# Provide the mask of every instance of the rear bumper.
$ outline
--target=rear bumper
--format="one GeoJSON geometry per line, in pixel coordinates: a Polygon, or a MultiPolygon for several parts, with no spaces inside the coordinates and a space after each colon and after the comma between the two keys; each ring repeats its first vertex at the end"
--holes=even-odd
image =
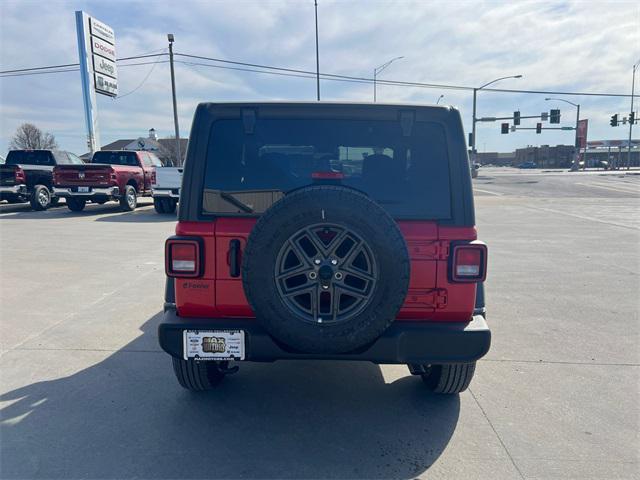
{"type": "Polygon", "coordinates": [[[119,196],[119,188],[118,186],[104,188],[90,187],[90,192],[80,192],[74,191],[74,188],[77,190],[77,187],[58,187],[54,187],[53,192],[55,195],[63,198],[70,197],[86,198],[99,197],[115,197],[119,196]]]}
{"type": "Polygon", "coordinates": [[[476,314],[470,322],[442,322],[396,321],[373,343],[354,352],[341,354],[308,354],[294,351],[276,341],[253,319],[182,318],[177,315],[174,309],[170,308],[165,311],[163,319],[158,328],[159,342],[162,349],[176,358],[183,358],[183,331],[187,329],[191,330],[240,329],[245,331],[246,347],[246,360],[251,361],[268,362],[285,359],[320,359],[366,361],[381,364],[435,364],[472,362],[482,357],[488,352],[491,341],[491,334],[484,317],[476,314]]]}
{"type": "Polygon", "coordinates": [[[0,194],[22,195],[26,195],[27,193],[27,189],[26,185],[22,184],[18,185],[6,186],[0,186],[0,194]]]}
{"type": "Polygon", "coordinates": [[[176,193],[171,189],[153,189],[152,192],[152,196],[155,198],[168,198],[179,199],[179,189],[176,193]]]}

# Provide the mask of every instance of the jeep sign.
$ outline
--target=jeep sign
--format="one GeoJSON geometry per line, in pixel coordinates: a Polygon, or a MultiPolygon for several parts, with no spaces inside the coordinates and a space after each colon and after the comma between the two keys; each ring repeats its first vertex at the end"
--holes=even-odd
{"type": "Polygon", "coordinates": [[[94,54],[93,59],[94,71],[97,73],[101,73],[109,76],[115,79],[117,78],[117,72],[115,63],[107,59],[94,54]]]}

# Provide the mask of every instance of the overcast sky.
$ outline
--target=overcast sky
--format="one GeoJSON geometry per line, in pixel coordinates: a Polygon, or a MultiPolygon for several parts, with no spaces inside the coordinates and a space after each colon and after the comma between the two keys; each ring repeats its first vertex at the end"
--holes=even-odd
{"type": "MultiPolygon", "coordinates": [[[[631,94],[632,65],[640,59],[640,1],[497,2],[336,1],[318,0],[321,72],[371,78],[373,68],[396,56],[405,56],[380,74],[383,79],[476,86],[501,76],[522,74],[524,78],[501,81],[496,87],[631,94]]],[[[118,58],[162,50],[167,47],[166,34],[174,32],[176,52],[315,71],[314,0],[274,1],[31,1],[0,0],[0,70],[78,62],[74,10],[83,10],[115,29],[118,58]]],[[[28,121],[55,135],[61,147],[80,154],[87,151],[79,72],[0,78],[0,154],[4,155],[17,125],[28,121]]],[[[117,139],[144,137],[153,126],[161,137],[173,134],[169,67],[164,63],[119,68],[120,99],[98,96],[99,126],[103,144],[117,139]]],[[[315,100],[315,80],[218,69],[181,63],[176,68],[181,135],[187,136],[195,106],[204,101],[253,100],[315,100]]],[[[553,108],[561,108],[563,125],[573,126],[576,110],[568,104],[544,102],[545,95],[480,92],[477,116],[506,116],[518,109],[527,116],[553,108]]],[[[564,97],[581,105],[581,117],[589,119],[589,139],[619,139],[627,137],[629,128],[608,126],[612,113],[629,114],[630,98],[564,97]]],[[[509,151],[528,144],[573,144],[573,132],[547,131],[540,135],[523,131],[501,136],[499,123],[478,125],[478,151],[509,151]]],[[[433,103],[444,93],[442,102],[460,108],[467,131],[470,127],[472,94],[464,91],[386,86],[378,86],[378,101],[433,103]]],[[[372,101],[373,89],[370,84],[322,81],[322,100],[372,101]]],[[[534,119],[521,126],[535,126],[534,119]]]]}

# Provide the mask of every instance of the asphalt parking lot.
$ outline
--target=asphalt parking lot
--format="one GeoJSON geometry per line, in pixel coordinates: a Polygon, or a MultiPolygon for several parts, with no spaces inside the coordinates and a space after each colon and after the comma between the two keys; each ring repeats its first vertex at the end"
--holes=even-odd
{"type": "Polygon", "coordinates": [[[474,182],[480,238],[489,244],[488,319],[493,331],[493,348],[480,363],[470,389],[457,397],[430,395],[405,367],[335,362],[283,362],[245,365],[217,391],[197,396],[181,389],[172,375],[170,360],[157,346],[156,326],[160,316],[164,280],[163,241],[174,230],[175,217],[157,215],[149,203],[131,214],[118,211],[116,204],[89,206],[83,213],[70,213],[64,206],[45,212],[30,212],[24,206],[0,205],[0,419],[0,477],[5,478],[463,478],[475,479],[638,478],[640,471],[640,175],[526,172],[484,167],[474,182]]]}

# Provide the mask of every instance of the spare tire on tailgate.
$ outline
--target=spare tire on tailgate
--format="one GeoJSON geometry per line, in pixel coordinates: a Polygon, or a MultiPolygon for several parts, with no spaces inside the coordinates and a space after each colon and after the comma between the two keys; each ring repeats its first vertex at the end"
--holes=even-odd
{"type": "Polygon", "coordinates": [[[393,322],[404,301],[409,284],[410,264],[406,244],[397,224],[386,211],[364,194],[342,186],[318,185],[294,191],[277,202],[261,216],[249,236],[242,260],[242,274],[244,291],[258,321],[276,339],[297,351],[312,353],[340,353],[352,351],[373,341],[393,322]]]}

